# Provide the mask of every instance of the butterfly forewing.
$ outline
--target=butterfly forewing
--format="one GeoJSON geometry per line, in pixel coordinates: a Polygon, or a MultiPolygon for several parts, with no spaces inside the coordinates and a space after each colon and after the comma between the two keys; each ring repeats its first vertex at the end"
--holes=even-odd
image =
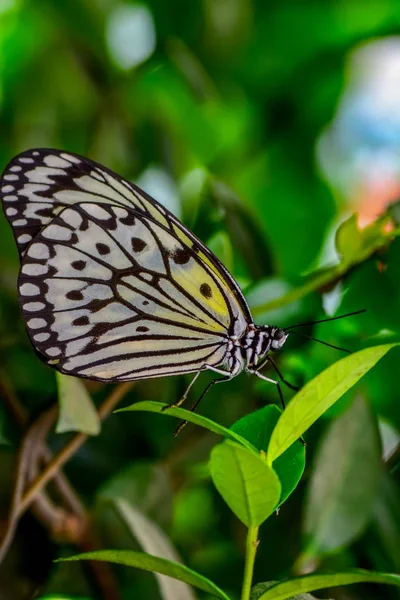
{"type": "Polygon", "coordinates": [[[212,253],[168,211],[136,187],[95,163],[68,153],[49,150],[33,150],[14,158],[3,175],[1,192],[7,218],[12,225],[21,256],[21,270],[19,280],[20,303],[32,342],[47,362],[70,374],[112,380],[134,379],[197,371],[205,365],[217,366],[223,363],[229,335],[241,335],[251,320],[246,303],[237,285],[212,253]]]}

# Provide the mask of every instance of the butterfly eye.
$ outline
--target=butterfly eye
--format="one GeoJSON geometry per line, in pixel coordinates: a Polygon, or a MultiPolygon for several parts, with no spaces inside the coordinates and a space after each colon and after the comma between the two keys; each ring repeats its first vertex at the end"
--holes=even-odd
{"type": "Polygon", "coordinates": [[[271,350],[276,351],[280,350],[285,342],[288,334],[283,330],[279,328],[275,328],[272,332],[272,335],[271,350]]]}
{"type": "Polygon", "coordinates": [[[286,336],[286,333],[281,329],[276,329],[273,336],[275,341],[279,342],[279,341],[283,340],[286,336]]]}

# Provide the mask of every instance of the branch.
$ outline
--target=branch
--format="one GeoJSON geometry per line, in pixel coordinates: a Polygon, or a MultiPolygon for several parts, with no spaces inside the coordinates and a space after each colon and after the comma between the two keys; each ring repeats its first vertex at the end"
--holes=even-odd
{"type": "MultiPolygon", "coordinates": [[[[98,549],[100,545],[93,532],[90,517],[68,480],[59,470],[86,440],[89,436],[78,433],[54,459],[51,452],[45,445],[45,439],[58,414],[58,408],[56,404],[38,418],[27,431],[19,449],[15,481],[5,533],[0,548],[0,562],[12,542],[18,520],[29,506],[35,515],[58,540],[73,543],[82,551],[89,551],[98,549]],[[55,480],[56,488],[67,511],[54,505],[42,488],[52,479],[55,480]],[[38,465],[44,461],[48,463],[43,472],[38,476],[38,465]],[[24,489],[33,479],[33,483],[23,496],[24,489]]],[[[102,597],[106,600],[118,600],[119,594],[115,581],[109,568],[102,564],[100,569],[98,563],[90,561],[90,566],[102,597]]],[[[27,413],[12,390],[7,378],[3,378],[0,383],[8,407],[14,418],[21,428],[27,425],[28,421],[27,413]]],[[[133,383],[119,385],[106,399],[98,411],[102,421],[106,418],[133,385],[133,383]]]]}

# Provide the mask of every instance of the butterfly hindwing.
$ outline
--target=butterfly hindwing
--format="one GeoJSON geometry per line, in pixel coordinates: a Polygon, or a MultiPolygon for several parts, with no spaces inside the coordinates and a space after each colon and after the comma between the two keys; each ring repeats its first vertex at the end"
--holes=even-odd
{"type": "Polygon", "coordinates": [[[100,207],[86,203],[65,209],[37,234],[24,255],[19,281],[21,306],[31,339],[36,349],[50,361],[56,360],[58,368],[72,374],[106,379],[137,378],[150,377],[160,370],[160,358],[170,356],[166,364],[169,371],[179,372],[198,369],[200,363],[215,364],[221,362],[230,316],[227,302],[208,272],[199,262],[195,252],[183,265],[173,259],[189,250],[182,243],[142,214],[112,205],[100,207]],[[209,297],[204,297],[198,289],[208,285],[209,297]],[[201,282],[196,293],[192,282],[201,282]]]}

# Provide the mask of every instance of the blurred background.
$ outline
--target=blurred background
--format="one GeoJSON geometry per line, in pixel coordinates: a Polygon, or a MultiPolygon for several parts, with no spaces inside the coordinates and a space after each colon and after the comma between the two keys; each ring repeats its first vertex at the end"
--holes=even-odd
{"type": "MultiPolygon", "coordinates": [[[[400,324],[400,242],[387,234],[399,221],[400,169],[400,4],[395,0],[305,0],[179,0],[138,2],[109,0],[0,0],[0,164],[2,169],[17,152],[33,147],[61,148],[88,156],[140,185],[182,219],[223,261],[239,282],[250,303],[256,322],[286,326],[365,308],[365,314],[308,328],[304,333],[350,350],[394,340],[400,324]],[[372,230],[366,252],[354,242],[372,230]],[[394,221],[375,221],[390,210],[394,221]]],[[[100,434],[78,444],[64,470],[70,491],[50,488],[51,512],[35,505],[23,516],[0,568],[0,600],[22,600],[33,597],[94,598],[172,598],[154,576],[123,567],[109,571],[106,584],[97,572],[79,564],[53,564],[54,559],[91,547],[147,549],[146,542],[153,539],[155,555],[161,529],[186,564],[212,579],[234,598],[238,598],[243,566],[244,530],[211,485],[207,467],[209,451],[219,438],[189,425],[176,441],[172,436],[175,420],[142,412],[107,417],[100,434]],[[53,507],[69,496],[69,515],[79,512],[84,504],[90,516],[92,543],[84,543],[72,526],[58,529],[53,507]],[[143,520],[154,529],[143,535],[143,520]]],[[[273,580],[319,569],[358,567],[397,573],[400,568],[399,410],[398,351],[392,351],[307,434],[307,468],[302,482],[280,511],[262,527],[255,582],[273,580]]],[[[19,263],[10,228],[0,216],[0,531],[4,532],[21,441],[27,440],[28,425],[56,402],[56,375],[33,354],[19,311],[15,286],[19,263]]],[[[253,409],[278,400],[274,387],[243,375],[206,395],[200,412],[227,426],[253,409]]],[[[277,362],[288,381],[300,386],[342,356],[338,351],[302,337],[291,336],[277,362]]],[[[188,383],[184,377],[137,382],[122,400],[126,405],[138,400],[177,401],[188,383]]],[[[316,595],[341,600],[400,598],[396,588],[357,585],[316,595]]],[[[88,382],[88,389],[97,407],[113,392],[113,386],[88,382]]],[[[46,443],[56,454],[75,434],[46,432],[46,443]]],[[[85,431],[78,412],[71,429],[85,431]]],[[[192,392],[198,395],[207,383],[206,374],[192,392]]],[[[293,392],[284,389],[288,402],[293,392]]]]}

